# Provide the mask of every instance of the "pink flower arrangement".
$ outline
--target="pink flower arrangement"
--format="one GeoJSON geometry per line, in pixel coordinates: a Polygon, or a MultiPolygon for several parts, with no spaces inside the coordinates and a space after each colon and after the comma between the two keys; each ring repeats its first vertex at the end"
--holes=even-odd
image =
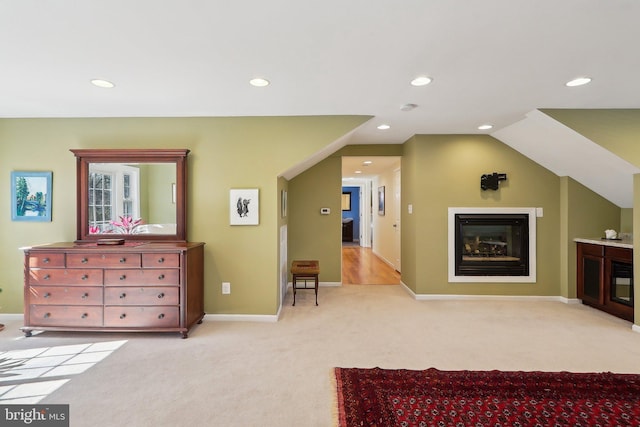
{"type": "Polygon", "coordinates": [[[142,219],[140,218],[135,220],[130,216],[119,216],[120,221],[111,221],[111,224],[115,227],[115,231],[122,234],[134,234],[136,227],[142,224],[142,219]]]}
{"type": "Polygon", "coordinates": [[[99,234],[101,231],[99,226],[89,226],[89,234],[99,234]]]}

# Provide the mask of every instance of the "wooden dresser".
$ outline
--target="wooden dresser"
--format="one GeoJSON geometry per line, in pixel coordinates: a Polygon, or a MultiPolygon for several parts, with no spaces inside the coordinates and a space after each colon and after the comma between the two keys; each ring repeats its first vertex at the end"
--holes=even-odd
{"type": "Polygon", "coordinates": [[[75,331],[146,332],[180,332],[185,339],[192,325],[201,322],[204,315],[203,280],[203,253],[204,243],[186,242],[151,243],[134,241],[111,246],[94,243],[59,243],[37,246],[25,250],[24,311],[25,326],[21,328],[28,337],[35,330],[75,331]]]}

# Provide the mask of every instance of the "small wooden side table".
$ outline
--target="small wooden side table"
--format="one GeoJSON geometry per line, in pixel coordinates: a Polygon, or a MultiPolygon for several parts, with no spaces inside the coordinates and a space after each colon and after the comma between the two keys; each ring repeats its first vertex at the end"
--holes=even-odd
{"type": "Polygon", "coordinates": [[[318,306],[318,287],[319,283],[318,278],[320,272],[319,265],[319,261],[315,260],[293,260],[291,270],[292,276],[293,298],[293,306],[295,306],[296,292],[299,289],[315,289],[315,297],[316,301],[314,305],[318,306]],[[314,280],[314,288],[307,287],[307,280],[314,280]],[[304,287],[298,287],[297,284],[299,280],[304,281],[304,287]]]}

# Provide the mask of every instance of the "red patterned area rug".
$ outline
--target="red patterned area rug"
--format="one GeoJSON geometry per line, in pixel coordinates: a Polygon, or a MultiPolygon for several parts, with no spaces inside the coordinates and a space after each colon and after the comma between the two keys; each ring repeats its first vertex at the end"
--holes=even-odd
{"type": "Polygon", "coordinates": [[[443,371],[432,368],[424,371],[347,368],[335,368],[339,427],[364,426],[530,426],[640,426],[640,375],[604,373],[474,371],[443,371]]]}

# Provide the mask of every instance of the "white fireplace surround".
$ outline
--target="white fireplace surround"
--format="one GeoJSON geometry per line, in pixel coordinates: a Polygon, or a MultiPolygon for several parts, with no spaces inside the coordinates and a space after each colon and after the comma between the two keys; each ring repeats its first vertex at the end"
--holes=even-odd
{"type": "Polygon", "coordinates": [[[451,283],[489,283],[505,282],[512,283],[532,283],[536,282],[536,208],[485,208],[463,207],[450,207],[448,210],[448,281],[451,283]],[[455,214],[527,214],[529,221],[529,276],[459,276],[455,274],[455,214]]]}

